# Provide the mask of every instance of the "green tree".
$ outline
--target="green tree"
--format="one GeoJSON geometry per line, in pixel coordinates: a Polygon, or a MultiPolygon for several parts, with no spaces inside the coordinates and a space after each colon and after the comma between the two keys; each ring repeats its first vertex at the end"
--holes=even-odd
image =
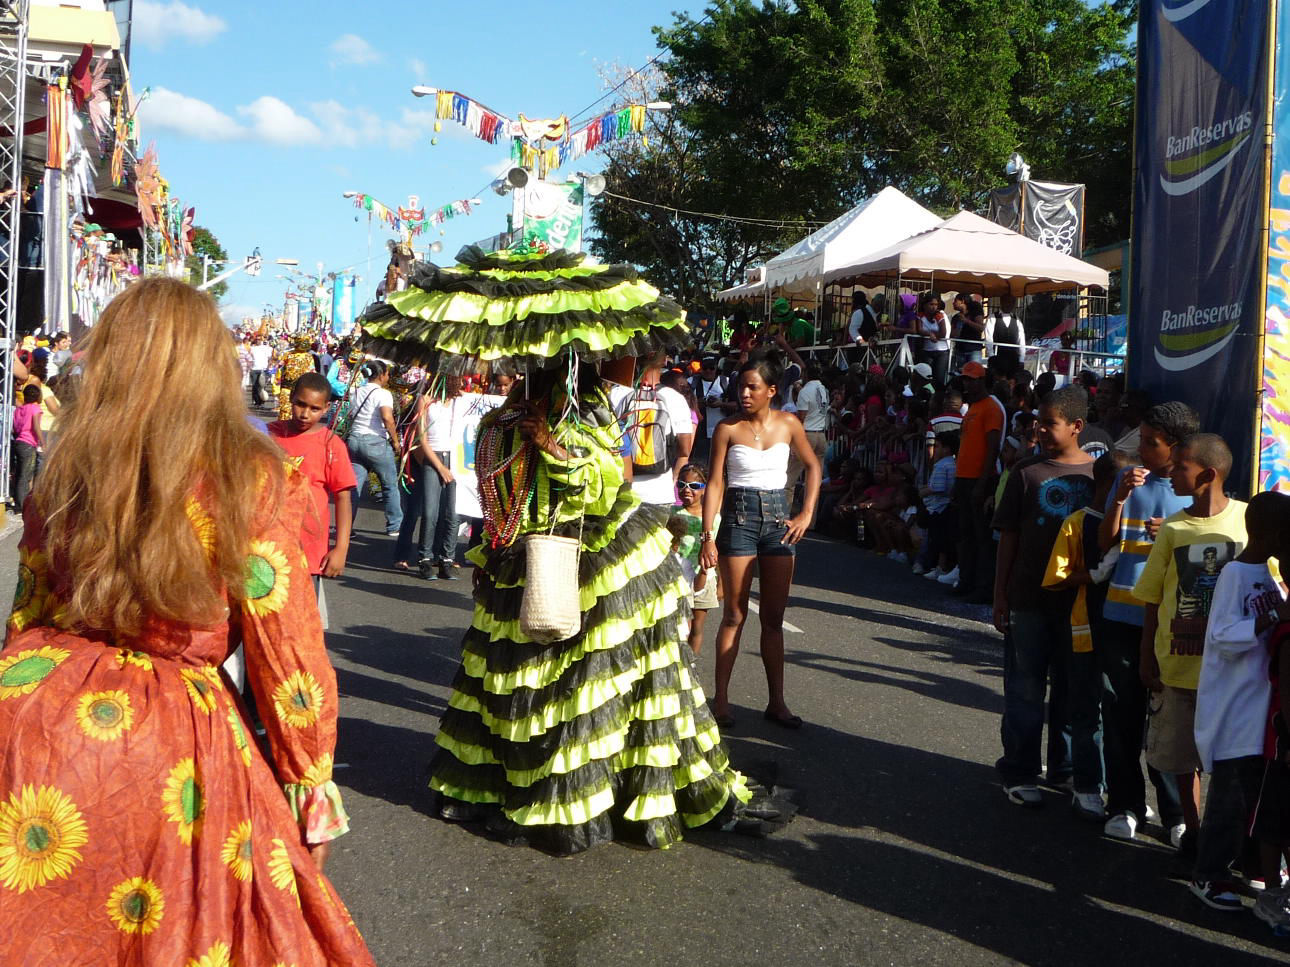
{"type": "MultiPolygon", "coordinates": [[[[205,227],[195,226],[193,230],[193,254],[186,259],[185,266],[193,284],[200,284],[203,276],[203,255],[208,257],[208,278],[217,275],[226,268],[223,264],[228,258],[227,253],[215,235],[205,227]]],[[[228,291],[228,282],[221,282],[207,290],[218,303],[228,291]]]]}
{"type": "Polygon", "coordinates": [[[1035,178],[1087,183],[1086,241],[1095,245],[1125,237],[1128,231],[1133,84],[1132,26],[1137,4],[1123,0],[1094,6],[1075,0],[715,0],[698,20],[683,13],[656,34],[668,53],[650,96],[673,101],[677,109],[662,122],[651,117],[650,145],[611,145],[607,173],[611,191],[663,207],[651,209],[606,196],[597,206],[598,254],[635,262],[686,299],[741,281],[744,267],[766,257],[890,183],[944,215],[963,207],[983,211],[989,190],[1003,184],[1006,158],[1017,150],[1030,162],[1035,178]],[[716,221],[677,214],[676,209],[761,219],[761,224],[716,221]]]}

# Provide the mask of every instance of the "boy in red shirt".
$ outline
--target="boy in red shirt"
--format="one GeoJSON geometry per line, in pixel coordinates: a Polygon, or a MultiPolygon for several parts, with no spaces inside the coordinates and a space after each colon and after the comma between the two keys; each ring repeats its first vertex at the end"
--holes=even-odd
{"type": "Polygon", "coordinates": [[[325,377],[315,373],[305,373],[296,380],[290,398],[292,416],[290,420],[270,422],[268,432],[286,452],[294,465],[308,478],[315,498],[316,514],[314,520],[306,521],[300,539],[313,576],[325,627],[326,619],[320,577],[337,577],[345,566],[352,525],[351,492],[357,485],[345,444],[320,422],[327,409],[332,390],[325,377]],[[335,505],[336,541],[330,548],[328,543],[332,501],[335,505]]]}

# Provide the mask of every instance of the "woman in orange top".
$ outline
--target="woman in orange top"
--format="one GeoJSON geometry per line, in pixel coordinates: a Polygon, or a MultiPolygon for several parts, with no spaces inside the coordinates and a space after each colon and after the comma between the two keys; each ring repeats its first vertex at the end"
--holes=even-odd
{"type": "Polygon", "coordinates": [[[371,957],[321,868],[330,842],[349,824],[332,777],[338,695],[298,534],[311,505],[306,481],[286,467],[273,442],[247,424],[233,344],[210,299],[176,280],[143,280],[113,301],[88,337],[81,388],[61,414],[61,436],[33,493],[20,547],[19,582],[0,663],[0,931],[4,964],[296,964],[372,964],[371,957]],[[246,646],[247,671],[271,744],[270,762],[261,755],[237,696],[218,668],[239,640],[246,646]]]}

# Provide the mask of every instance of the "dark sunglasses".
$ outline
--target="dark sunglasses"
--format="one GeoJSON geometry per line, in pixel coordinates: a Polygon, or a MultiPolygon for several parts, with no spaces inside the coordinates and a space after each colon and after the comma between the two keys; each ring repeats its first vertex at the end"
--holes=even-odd
{"type": "Polygon", "coordinates": [[[688,481],[677,482],[677,490],[694,490],[701,491],[706,488],[706,483],[700,481],[686,482],[688,481]]]}

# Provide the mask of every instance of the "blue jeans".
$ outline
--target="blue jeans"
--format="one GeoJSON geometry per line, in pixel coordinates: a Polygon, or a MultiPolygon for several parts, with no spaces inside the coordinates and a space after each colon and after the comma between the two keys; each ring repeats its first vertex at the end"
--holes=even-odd
{"type": "Polygon", "coordinates": [[[1103,788],[1104,771],[1101,702],[1104,684],[1101,660],[1095,650],[1087,652],[1070,652],[1068,660],[1069,702],[1069,713],[1072,747],[1073,777],[1075,791],[1081,793],[1100,793],[1103,788]]]}
{"type": "MultiPolygon", "coordinates": [[[[429,464],[422,465],[413,462],[414,483],[396,545],[396,560],[407,560],[412,546],[417,521],[422,520],[422,526],[418,561],[452,562],[455,558],[458,520],[455,508],[455,482],[444,484],[439,475],[429,464]]],[[[448,465],[449,453],[438,453],[440,461],[448,465]]]]}
{"type": "Polygon", "coordinates": [[[353,505],[355,515],[367,484],[368,471],[375,471],[380,480],[384,496],[384,506],[387,533],[400,530],[403,517],[398,484],[398,469],[394,453],[387,439],[373,434],[352,433],[346,442],[357,484],[353,505]]]}
{"type": "Polygon", "coordinates": [[[1034,783],[1042,769],[1041,750],[1045,718],[1045,694],[1048,690],[1047,778],[1058,783],[1071,775],[1071,741],[1067,705],[1067,654],[1071,648],[1070,613],[1037,611],[1012,611],[1011,632],[1005,642],[1004,683],[1004,710],[1001,725],[1001,736],[1004,753],[995,765],[1007,783],[1034,783]]]}

